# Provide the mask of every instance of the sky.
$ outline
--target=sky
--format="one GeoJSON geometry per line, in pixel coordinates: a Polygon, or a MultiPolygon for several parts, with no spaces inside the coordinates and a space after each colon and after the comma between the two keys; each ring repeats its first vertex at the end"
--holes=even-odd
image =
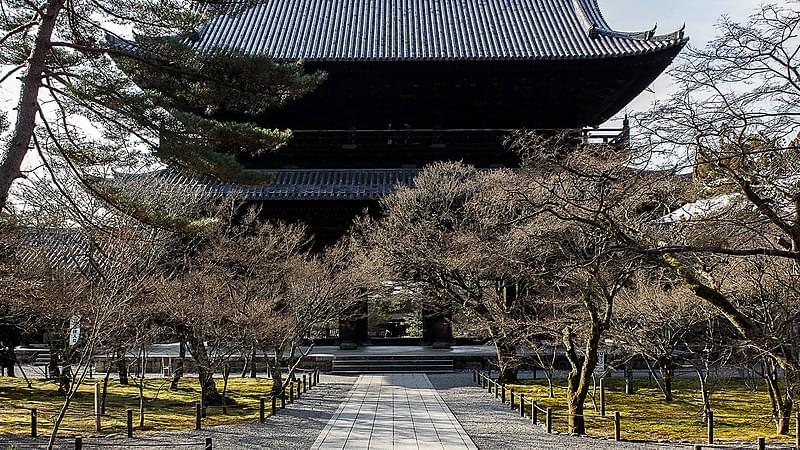
{"type": "MultiPolygon", "coordinates": [[[[677,30],[686,23],[686,35],[691,38],[690,45],[703,47],[715,34],[714,25],[722,14],[726,14],[737,20],[746,20],[750,13],[764,1],[760,0],[598,0],[606,19],[613,28],[620,31],[638,31],[649,30],[657,23],[659,33],[667,33],[677,30]]],[[[671,83],[668,75],[664,74],[652,85],[650,90],[643,93],[624,110],[620,114],[644,110],[655,101],[669,96],[671,83]]],[[[12,78],[0,87],[0,108],[8,110],[14,107],[19,86],[12,78]]]]}
{"type": "MultiPolygon", "coordinates": [[[[686,36],[690,38],[690,45],[703,48],[715,35],[716,30],[714,26],[722,15],[727,15],[738,21],[745,21],[753,11],[765,1],[762,0],[597,0],[606,20],[613,29],[620,31],[640,31],[652,29],[653,25],[658,24],[658,34],[669,33],[679,29],[686,23],[686,36]]],[[[645,110],[656,101],[667,97],[671,92],[671,82],[668,74],[662,74],[653,84],[649,91],[645,91],[624,110],[620,114],[645,110]]]]}

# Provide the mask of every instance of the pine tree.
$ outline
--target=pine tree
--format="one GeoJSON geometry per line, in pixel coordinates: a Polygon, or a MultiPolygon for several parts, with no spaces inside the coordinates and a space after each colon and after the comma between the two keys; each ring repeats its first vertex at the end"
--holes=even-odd
{"type": "Polygon", "coordinates": [[[126,213],[151,223],[158,222],[158,214],[148,214],[130,198],[109,184],[92,181],[107,178],[112,171],[130,171],[153,166],[155,160],[173,167],[228,181],[252,183],[265,182],[265,178],[246,173],[236,159],[242,153],[263,153],[278,149],[291,138],[291,131],[263,128],[251,122],[252,117],[296,99],[314,89],[324,78],[324,73],[306,74],[301,63],[277,64],[265,58],[245,56],[232,51],[198,55],[189,45],[195,27],[219,14],[235,14],[249,3],[194,0],[121,0],[116,2],[47,0],[42,4],[21,0],[0,0],[0,63],[11,68],[0,76],[0,84],[18,75],[21,85],[16,115],[0,165],[0,208],[7,208],[12,183],[23,176],[22,163],[32,148],[47,163],[66,166],[87,190],[126,213]],[[134,30],[135,41],[126,40],[113,32],[119,29],[134,30]]]}

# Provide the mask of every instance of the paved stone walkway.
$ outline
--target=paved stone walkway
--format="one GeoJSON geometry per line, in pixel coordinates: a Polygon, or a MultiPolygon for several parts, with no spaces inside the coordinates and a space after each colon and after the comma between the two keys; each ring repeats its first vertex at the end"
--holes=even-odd
{"type": "Polygon", "coordinates": [[[422,374],[361,375],[347,397],[311,448],[318,449],[466,449],[478,449],[474,444],[431,383],[426,375],[422,374]]]}

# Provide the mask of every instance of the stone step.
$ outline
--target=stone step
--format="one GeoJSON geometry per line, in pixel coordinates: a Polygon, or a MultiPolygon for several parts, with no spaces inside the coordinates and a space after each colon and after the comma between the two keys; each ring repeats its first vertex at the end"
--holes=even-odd
{"type": "Polygon", "coordinates": [[[449,361],[453,359],[445,356],[435,355],[368,355],[336,355],[334,359],[343,361],[352,360],[386,360],[409,361],[445,360],[449,361]]]}

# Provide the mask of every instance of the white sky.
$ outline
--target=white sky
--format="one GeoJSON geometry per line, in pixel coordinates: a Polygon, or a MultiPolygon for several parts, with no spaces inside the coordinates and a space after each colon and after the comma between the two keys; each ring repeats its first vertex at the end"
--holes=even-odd
{"type": "MultiPolygon", "coordinates": [[[[598,0],[602,11],[610,26],[619,31],[640,31],[652,29],[653,25],[658,24],[658,33],[668,33],[679,29],[686,23],[686,34],[690,39],[690,46],[703,47],[715,36],[716,31],[714,26],[722,15],[727,15],[738,21],[744,21],[760,5],[765,2],[761,0],[598,0]]],[[[668,74],[663,74],[651,87],[652,92],[644,92],[621,113],[646,110],[653,102],[669,95],[671,83],[668,74]]],[[[776,0],[779,4],[782,0],[776,0]]]]}

